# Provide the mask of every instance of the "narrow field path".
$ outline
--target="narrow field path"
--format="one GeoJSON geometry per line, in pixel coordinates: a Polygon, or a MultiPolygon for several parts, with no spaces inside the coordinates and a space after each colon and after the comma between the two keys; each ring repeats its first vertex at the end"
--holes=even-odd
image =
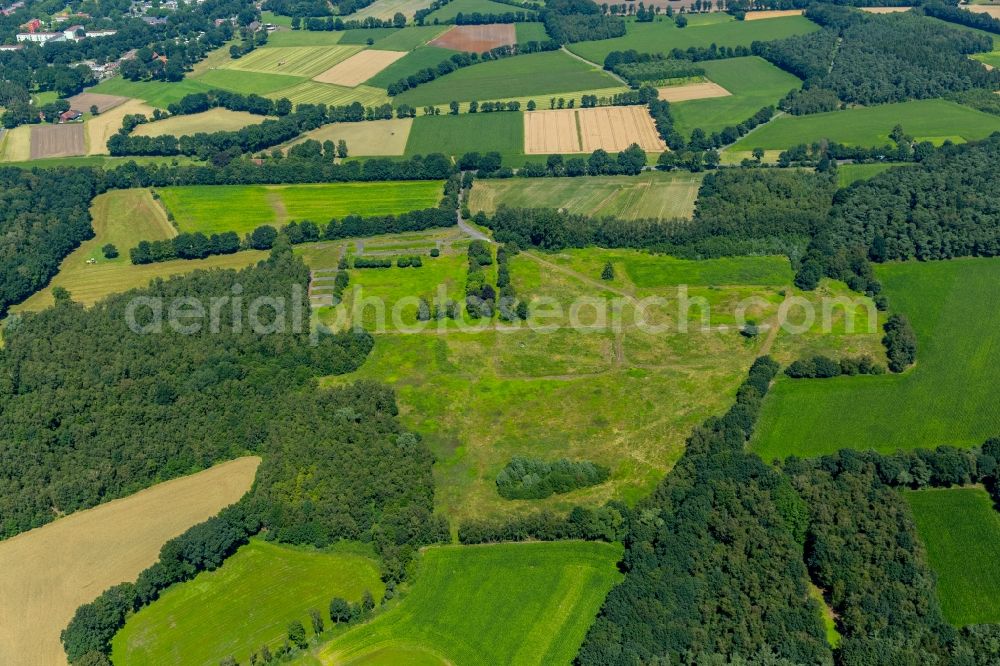
{"type": "Polygon", "coordinates": [[[574,58],[597,68],[605,72],[617,80],[623,85],[628,86],[628,82],[614,72],[608,71],[603,69],[603,64],[595,63],[569,50],[564,46],[559,49],[574,58]]]}

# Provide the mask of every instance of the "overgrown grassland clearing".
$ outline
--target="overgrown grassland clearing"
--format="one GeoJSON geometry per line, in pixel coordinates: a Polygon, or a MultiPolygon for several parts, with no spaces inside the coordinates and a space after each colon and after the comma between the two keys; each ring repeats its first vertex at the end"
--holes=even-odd
{"type": "Polygon", "coordinates": [[[390,663],[447,664],[570,664],[608,591],[622,578],[615,565],[622,555],[621,546],[595,542],[559,542],[431,547],[421,554],[412,590],[394,607],[313,652],[322,664],[386,664],[390,663]],[[412,653],[418,655],[416,662],[409,661],[412,653]]]}
{"type": "Polygon", "coordinates": [[[918,140],[928,140],[939,143],[945,138],[957,136],[965,140],[981,139],[1000,129],[1000,118],[950,101],[932,99],[858,108],[800,116],[782,116],[757,129],[732,146],[733,151],[748,151],[758,147],[766,149],[785,149],[801,144],[810,144],[823,138],[847,144],[868,147],[890,144],[889,133],[896,124],[901,124],[906,133],[912,135],[918,140]]]}
{"type": "Polygon", "coordinates": [[[291,87],[308,80],[307,77],[268,73],[245,71],[234,69],[223,69],[219,68],[206,71],[198,77],[197,81],[210,87],[223,89],[244,94],[255,94],[264,95],[291,87]]]}
{"type": "Polygon", "coordinates": [[[191,78],[186,78],[178,82],[144,81],[131,81],[118,76],[104,81],[86,91],[90,92],[129,97],[142,100],[152,106],[165,109],[170,103],[177,102],[185,96],[192,93],[206,92],[216,87],[191,78]]]}
{"type": "Polygon", "coordinates": [[[929,562],[937,578],[937,593],[945,618],[955,626],[1000,622],[1000,570],[996,565],[997,554],[1000,550],[1000,518],[988,493],[982,487],[903,491],[912,510],[919,534],[926,548],[929,562]]]}
{"type": "Polygon", "coordinates": [[[122,122],[125,115],[140,114],[150,117],[154,109],[140,100],[127,100],[127,101],[95,116],[89,118],[85,123],[87,154],[91,155],[108,154],[107,142],[122,126],[122,122]]]}
{"type": "Polygon", "coordinates": [[[324,223],[333,218],[353,214],[366,216],[394,214],[437,206],[442,194],[442,181],[402,181],[398,182],[365,182],[310,185],[187,186],[157,189],[168,211],[173,214],[180,231],[211,233],[234,231],[242,235],[263,224],[282,224],[292,220],[308,219],[324,223]]]}
{"type": "Polygon", "coordinates": [[[501,204],[513,207],[563,208],[571,213],[622,219],[655,218],[662,219],[691,218],[703,174],[681,172],[645,172],[638,176],[606,176],[573,178],[515,179],[489,179],[476,181],[471,192],[469,206],[473,212],[481,210],[491,214],[501,204]]]}
{"type": "Polygon", "coordinates": [[[319,74],[360,51],[364,47],[335,45],[322,47],[269,47],[257,49],[237,60],[232,60],[226,68],[237,70],[311,77],[319,74]]]}
{"type": "Polygon", "coordinates": [[[916,366],[904,374],[812,380],[779,379],[765,402],[752,447],[766,461],[791,455],[810,457],[831,453],[843,448],[872,449],[887,452],[918,447],[931,448],[943,443],[965,446],[975,445],[1000,432],[1000,412],[995,409],[1000,351],[995,339],[1000,325],[1000,259],[958,259],[940,262],[889,264],[876,269],[894,311],[906,314],[918,337],[918,358],[916,366]]]}
{"type": "Polygon", "coordinates": [[[488,100],[535,95],[539,96],[616,86],[619,82],[604,71],[581,61],[562,51],[551,51],[511,57],[473,65],[446,75],[396,96],[395,101],[419,107],[430,104],[446,104],[452,101],[488,100]]]}
{"type": "MultiPolygon", "coordinates": [[[[532,302],[531,328],[484,325],[464,330],[446,320],[422,333],[378,333],[374,311],[361,313],[360,322],[377,333],[374,351],[359,372],[323,381],[332,385],[364,378],[387,382],[397,390],[403,423],[422,434],[435,455],[436,502],[452,521],[514,513],[538,506],[562,512],[580,504],[597,505],[615,497],[631,502],[648,493],[681,455],[685,438],[699,422],[726,409],[746,371],[766,343],[765,336],[746,341],[735,331],[737,304],[752,296],[758,298],[747,311],[747,317],[765,325],[776,318],[784,293],[814,298],[791,288],[792,272],[787,260],[760,258],[697,262],[670,259],[635,251],[587,249],[551,254],[523,253],[511,259],[510,272],[518,294],[532,302]],[[585,459],[610,467],[611,478],[602,484],[537,501],[506,501],[497,494],[495,476],[513,456],[585,459]],[[607,303],[603,327],[598,313],[588,306],[578,312],[580,327],[570,327],[570,306],[580,298],[623,299],[621,326],[611,326],[612,303],[607,303]],[[710,328],[702,330],[703,305],[693,306],[689,331],[681,331],[680,285],[692,300],[710,307],[710,328]],[[653,331],[635,326],[635,300],[652,296],[667,298],[667,306],[647,308],[644,320],[666,329],[653,331]],[[617,277],[611,282],[599,280],[606,261],[612,261],[617,277]],[[543,306],[539,298],[555,299],[543,306]]],[[[461,297],[465,281],[464,257],[427,259],[422,269],[351,270],[351,288],[371,289],[390,306],[404,297],[435,298],[436,283],[445,283],[447,298],[461,297]],[[433,266],[444,271],[446,258],[452,265],[444,279],[424,279],[414,274],[433,266]]],[[[814,335],[781,337],[771,353],[786,362],[801,355],[801,348],[832,354],[881,353],[877,334],[846,335],[835,326],[830,335],[820,335],[818,323],[814,335]]],[[[415,302],[401,318],[406,325],[415,320],[415,302]]],[[[349,297],[340,307],[350,312],[353,304],[349,297]]],[[[327,313],[327,323],[335,321],[336,310],[327,313]]],[[[492,282],[494,266],[486,274],[492,282]]]]}
{"type": "Polygon", "coordinates": [[[274,99],[287,98],[294,104],[310,103],[315,104],[323,103],[329,106],[338,106],[347,105],[357,102],[365,106],[377,106],[390,102],[385,90],[364,85],[360,85],[353,88],[320,83],[312,81],[306,81],[290,88],[280,89],[265,96],[274,99]]]}
{"type": "Polygon", "coordinates": [[[427,68],[435,68],[438,64],[458,52],[431,46],[423,46],[417,48],[370,78],[366,83],[372,86],[385,88],[399,80],[427,68]]]}
{"type": "Polygon", "coordinates": [[[267,46],[272,48],[277,47],[290,47],[331,46],[341,43],[345,32],[341,31],[333,31],[283,30],[269,33],[267,46]]]}
{"type": "Polygon", "coordinates": [[[155,562],[163,543],[235,502],[251,488],[260,458],[241,458],[186,477],[177,478],[94,508],[78,512],[0,543],[0,658],[0,662],[28,666],[49,666],[67,663],[59,635],[79,606],[91,601],[107,588],[122,582],[135,580],[140,572],[155,562]]]}
{"type": "Polygon", "coordinates": [[[454,0],[428,15],[425,20],[432,23],[435,19],[441,22],[448,21],[455,18],[459,13],[468,14],[474,13],[489,14],[502,14],[510,12],[523,11],[528,14],[534,14],[534,12],[526,9],[522,10],[509,4],[500,3],[489,0],[454,0]]]}
{"type": "Polygon", "coordinates": [[[808,585],[809,594],[820,605],[821,613],[826,634],[827,643],[833,648],[838,647],[842,638],[836,626],[836,621],[834,613],[824,598],[823,591],[811,582],[808,585]]]}
{"type": "Polygon", "coordinates": [[[431,25],[427,26],[408,26],[376,41],[372,47],[387,50],[412,51],[422,46],[447,30],[450,26],[442,25],[431,25]]]}
{"type": "Polygon", "coordinates": [[[274,649],[284,643],[289,622],[298,619],[307,629],[307,636],[313,636],[309,609],[318,609],[328,623],[327,609],[332,598],[338,597],[358,603],[366,589],[379,600],[384,592],[377,561],[343,546],[325,551],[285,546],[254,539],[234,553],[218,570],[200,573],[194,580],[171,587],[156,601],[131,617],[113,641],[112,660],[116,665],[133,663],[214,666],[231,655],[244,664],[264,643],[274,649]]]}
{"type": "Polygon", "coordinates": [[[354,87],[361,84],[404,56],[404,52],[372,49],[365,49],[313,78],[319,82],[354,87]]]}
{"type": "Polygon", "coordinates": [[[646,53],[667,53],[674,48],[686,49],[691,46],[707,47],[714,43],[718,46],[750,46],[753,41],[768,41],[819,30],[819,26],[803,17],[796,16],[758,21],[738,21],[727,15],[707,15],[700,21],[694,20],[701,15],[690,17],[688,26],[678,29],[673,21],[665,18],[649,23],[640,23],[628,18],[626,35],[613,39],[581,42],[567,45],[568,49],[592,62],[602,64],[609,52],[632,49],[646,53]]]}
{"type": "Polygon", "coordinates": [[[843,188],[848,186],[855,182],[869,179],[891,168],[899,166],[901,167],[910,166],[910,163],[878,162],[874,163],[844,164],[837,167],[838,183],[839,187],[843,188]]]}
{"type": "Polygon", "coordinates": [[[264,121],[266,117],[245,112],[239,112],[221,108],[215,108],[195,114],[174,116],[166,119],[141,125],[134,130],[133,134],[140,136],[183,135],[191,135],[201,132],[213,132],[237,130],[250,125],[258,125],[264,121]]]}
{"type": "Polygon", "coordinates": [[[405,151],[405,155],[428,154],[437,152],[457,157],[471,151],[485,152],[496,151],[504,155],[523,155],[524,138],[523,115],[517,112],[495,112],[497,113],[430,116],[419,116],[414,120],[405,151]]]}
{"type": "Polygon", "coordinates": [[[305,133],[288,145],[293,145],[309,139],[313,139],[322,143],[327,140],[334,141],[343,140],[347,143],[349,154],[355,156],[388,156],[403,155],[414,119],[409,118],[358,122],[330,123],[305,133]]]}
{"type": "Polygon", "coordinates": [[[704,68],[708,79],[732,94],[728,96],[680,102],[670,105],[678,131],[686,135],[699,126],[709,134],[743,122],[765,106],[774,105],[791,90],[801,88],[801,81],[796,77],[776,67],[762,58],[752,56],[739,58],[702,62],[697,65],[704,68]]]}

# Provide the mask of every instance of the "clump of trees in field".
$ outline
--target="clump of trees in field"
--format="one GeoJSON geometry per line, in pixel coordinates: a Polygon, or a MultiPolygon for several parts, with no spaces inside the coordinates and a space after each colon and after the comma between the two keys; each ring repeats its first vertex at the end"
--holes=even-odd
{"type": "Polygon", "coordinates": [[[705,72],[704,68],[696,66],[691,60],[670,58],[662,54],[640,53],[633,49],[625,51],[613,51],[606,56],[603,67],[627,80],[630,86],[636,88],[645,83],[657,84],[673,78],[679,78],[703,76],[705,72]]]}
{"type": "Polygon", "coordinates": [[[870,356],[846,357],[838,361],[823,355],[817,355],[795,361],[784,370],[787,376],[794,379],[807,378],[831,378],[843,375],[849,376],[862,375],[880,375],[885,373],[885,368],[874,361],[870,356]]]}
{"type": "Polygon", "coordinates": [[[622,36],[626,33],[625,21],[620,17],[604,14],[601,8],[591,0],[548,0],[541,15],[547,34],[554,40],[561,44],[583,41],[609,39],[622,36]]]}
{"type": "Polygon", "coordinates": [[[496,477],[497,492],[506,499],[543,499],[554,494],[559,494],[585,487],[600,484],[607,480],[610,470],[606,467],[587,461],[573,461],[566,459],[549,461],[520,457],[514,457],[496,477]]]}

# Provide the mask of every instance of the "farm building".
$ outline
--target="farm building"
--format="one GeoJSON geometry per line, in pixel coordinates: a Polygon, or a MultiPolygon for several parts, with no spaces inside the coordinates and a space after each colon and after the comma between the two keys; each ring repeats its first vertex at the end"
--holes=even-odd
{"type": "Polygon", "coordinates": [[[77,120],[81,118],[83,114],[80,110],[71,109],[67,111],[60,114],[59,119],[60,123],[72,122],[77,120]]]}

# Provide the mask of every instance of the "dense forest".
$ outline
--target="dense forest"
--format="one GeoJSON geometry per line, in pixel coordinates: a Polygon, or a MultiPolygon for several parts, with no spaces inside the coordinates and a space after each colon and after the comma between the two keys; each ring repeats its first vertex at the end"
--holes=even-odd
{"type": "Polygon", "coordinates": [[[824,27],[822,31],[775,41],[754,43],[752,51],[805,80],[806,88],[820,87],[833,91],[844,103],[875,104],[944,96],[949,93],[977,88],[993,90],[1000,86],[1000,72],[987,70],[979,63],[969,59],[968,54],[992,51],[992,40],[987,36],[935,22],[913,12],[877,15],[829,4],[810,6],[805,15],[824,27]]]}

